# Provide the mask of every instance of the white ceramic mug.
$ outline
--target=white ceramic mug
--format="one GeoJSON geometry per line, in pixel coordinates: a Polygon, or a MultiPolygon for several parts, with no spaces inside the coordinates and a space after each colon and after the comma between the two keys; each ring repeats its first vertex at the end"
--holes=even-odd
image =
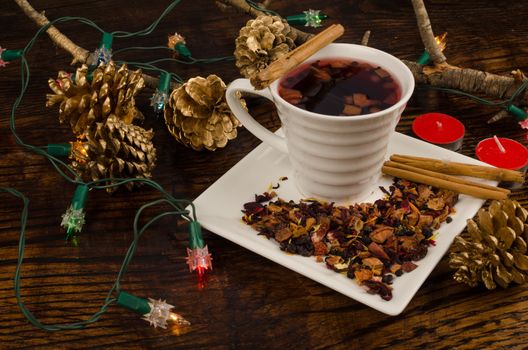
{"type": "Polygon", "coordinates": [[[380,66],[390,72],[393,78],[400,84],[401,98],[396,104],[382,111],[365,115],[353,116],[329,116],[306,111],[287,102],[278,94],[279,80],[275,81],[269,88],[259,91],[255,90],[247,79],[237,79],[228,86],[226,94],[227,102],[233,113],[249,131],[264,142],[280,151],[288,154],[294,172],[293,176],[297,187],[303,196],[338,201],[360,201],[372,192],[381,175],[381,168],[384,161],[391,135],[414,89],[414,79],[412,73],[400,60],[389,54],[370,47],[351,44],[330,44],[309,58],[306,62],[312,62],[318,59],[344,58],[361,61],[380,66]],[[276,105],[285,137],[274,134],[262,126],[242,108],[237,97],[237,92],[246,92],[256,94],[272,100],[276,105]]]}

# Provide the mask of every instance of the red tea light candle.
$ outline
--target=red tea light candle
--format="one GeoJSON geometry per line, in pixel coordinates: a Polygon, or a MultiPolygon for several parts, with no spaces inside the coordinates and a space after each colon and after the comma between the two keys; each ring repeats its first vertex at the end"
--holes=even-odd
{"type": "MultiPolygon", "coordinates": [[[[514,140],[506,138],[499,138],[495,136],[493,138],[489,138],[481,141],[478,144],[475,152],[478,159],[484,162],[497,167],[521,171],[524,175],[528,167],[528,149],[520,143],[514,140]]],[[[511,188],[520,188],[522,183],[513,182],[511,183],[507,183],[507,186],[511,188]]]]}
{"type": "Polygon", "coordinates": [[[453,151],[457,151],[461,148],[465,132],[465,126],[457,119],[448,115],[440,113],[427,113],[418,117],[413,121],[412,128],[413,133],[420,138],[428,142],[453,151]]]}

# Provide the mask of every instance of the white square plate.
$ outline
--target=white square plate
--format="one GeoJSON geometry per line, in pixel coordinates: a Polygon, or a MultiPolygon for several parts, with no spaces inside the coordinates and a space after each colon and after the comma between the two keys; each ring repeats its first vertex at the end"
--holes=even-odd
{"type": "MultiPolygon", "coordinates": [[[[452,223],[443,223],[436,235],[436,246],[431,246],[425,258],[417,262],[418,268],[394,280],[393,287],[393,298],[389,301],[382,300],[379,295],[370,295],[353,280],[326,268],[325,263],[316,263],[315,258],[288,254],[280,250],[278,243],[262,236],[241,221],[243,204],[254,200],[254,195],[268,191],[270,184],[280,184],[280,188],[275,190],[282,199],[298,201],[301,197],[294,183],[291,167],[287,156],[262,143],[257,147],[205,191],[194,201],[199,221],[203,227],[235,243],[307,277],[388,315],[396,315],[402,312],[423,283],[446,252],[454,239],[466,226],[466,219],[472,218],[485,201],[464,195],[460,195],[452,223]],[[285,181],[278,181],[283,176],[290,177],[285,181]]],[[[396,132],[390,141],[388,155],[395,153],[429,157],[445,160],[485,165],[477,160],[416,139],[396,132]]],[[[391,177],[383,176],[378,184],[387,188],[393,182],[391,177]]],[[[370,202],[382,197],[382,192],[377,188],[366,201],[370,202]]],[[[496,185],[496,182],[480,180],[484,183],[496,185]]]]}

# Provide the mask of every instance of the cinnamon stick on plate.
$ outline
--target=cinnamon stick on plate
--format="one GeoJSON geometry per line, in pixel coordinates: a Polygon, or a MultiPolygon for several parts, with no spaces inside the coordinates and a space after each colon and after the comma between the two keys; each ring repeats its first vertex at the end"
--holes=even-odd
{"type": "Polygon", "coordinates": [[[300,46],[279,59],[270,64],[267,68],[257,74],[258,75],[251,80],[251,84],[258,90],[264,89],[277,79],[296,67],[315,53],[341,36],[344,32],[343,26],[339,24],[333,24],[323,31],[313,37],[300,46]]]}
{"type": "Polygon", "coordinates": [[[400,169],[414,172],[420,174],[433,177],[444,180],[465,185],[477,187],[493,191],[503,192],[508,196],[511,192],[510,190],[498,187],[476,182],[457,177],[420,168],[397,162],[391,161],[387,161],[383,164],[387,166],[400,169]]]}
{"type": "Polygon", "coordinates": [[[390,157],[390,160],[401,163],[446,174],[471,176],[481,178],[498,181],[524,182],[524,177],[521,172],[507,169],[461,163],[446,161],[423,157],[419,157],[406,155],[395,154],[390,157]]]}
{"type": "Polygon", "coordinates": [[[414,170],[408,170],[388,165],[383,165],[382,172],[385,174],[436,187],[449,190],[479,198],[486,199],[507,199],[508,193],[503,191],[503,189],[494,188],[490,189],[468,183],[463,183],[447,180],[440,175],[446,175],[433,172],[431,175],[418,172],[414,170]]]}

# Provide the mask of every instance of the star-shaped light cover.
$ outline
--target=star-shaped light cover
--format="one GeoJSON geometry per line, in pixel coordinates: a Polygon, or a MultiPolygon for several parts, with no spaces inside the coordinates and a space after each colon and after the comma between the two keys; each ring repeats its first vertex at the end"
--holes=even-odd
{"type": "Polygon", "coordinates": [[[305,26],[313,27],[316,28],[321,26],[321,23],[320,10],[316,10],[311,9],[302,12],[305,14],[306,18],[306,22],[305,26]]]}
{"type": "Polygon", "coordinates": [[[173,49],[174,49],[175,46],[180,43],[184,45],[186,44],[185,38],[181,35],[177,33],[176,33],[173,35],[168,36],[168,40],[167,44],[168,48],[173,49]]]}
{"type": "Polygon", "coordinates": [[[76,232],[80,232],[85,222],[85,214],[82,208],[78,209],[74,209],[71,205],[67,210],[62,216],[61,226],[68,230],[72,230],[76,232]]]}
{"type": "Polygon", "coordinates": [[[203,274],[204,270],[211,269],[212,271],[212,259],[211,255],[208,251],[207,245],[202,248],[187,249],[188,256],[187,257],[187,263],[189,267],[189,271],[192,272],[195,270],[197,270],[199,274],[203,274]]]}
{"type": "Polygon", "coordinates": [[[174,306],[167,303],[162,299],[156,300],[148,297],[148,303],[151,309],[149,313],[143,315],[143,319],[147,321],[152,326],[155,328],[160,327],[166,329],[168,320],[172,321],[175,324],[182,326],[187,326],[191,323],[178,314],[171,312],[174,306]]]}
{"type": "Polygon", "coordinates": [[[10,62],[4,61],[1,57],[2,57],[2,53],[7,49],[5,49],[0,46],[0,63],[0,67],[4,67],[10,62]]]}
{"type": "Polygon", "coordinates": [[[157,88],[155,92],[150,99],[150,104],[153,108],[155,113],[159,114],[159,113],[163,112],[165,104],[168,98],[168,96],[166,92],[161,91],[157,88]]]}
{"type": "Polygon", "coordinates": [[[89,63],[94,65],[99,66],[101,63],[106,64],[110,62],[112,58],[112,50],[107,48],[103,46],[94,50],[94,52],[90,54],[89,63]]]}

